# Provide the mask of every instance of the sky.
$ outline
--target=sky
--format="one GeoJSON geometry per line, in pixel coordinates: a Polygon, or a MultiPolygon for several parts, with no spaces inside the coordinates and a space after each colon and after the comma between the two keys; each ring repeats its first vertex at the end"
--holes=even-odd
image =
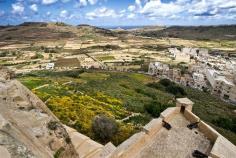
{"type": "Polygon", "coordinates": [[[0,25],[16,25],[25,22],[64,22],[72,25],[87,24],[98,26],[129,26],[160,25],[164,25],[168,26],[173,25],[213,25],[232,24],[236,24],[236,0],[0,0],[0,25]]]}

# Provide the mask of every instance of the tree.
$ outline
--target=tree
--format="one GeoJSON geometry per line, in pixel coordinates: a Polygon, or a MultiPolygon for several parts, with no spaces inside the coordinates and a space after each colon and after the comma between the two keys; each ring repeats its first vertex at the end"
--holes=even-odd
{"type": "Polygon", "coordinates": [[[146,104],[144,107],[147,112],[148,113],[152,115],[152,117],[159,117],[160,113],[168,107],[168,105],[164,105],[157,101],[153,101],[149,104],[146,104]]]}
{"type": "Polygon", "coordinates": [[[168,79],[161,79],[159,83],[166,87],[172,84],[172,82],[168,79]]]}
{"type": "Polygon", "coordinates": [[[103,116],[95,116],[95,117],[92,123],[92,130],[95,136],[96,137],[101,140],[101,141],[105,143],[110,141],[110,140],[118,131],[118,126],[115,120],[102,115],[103,116]]]}

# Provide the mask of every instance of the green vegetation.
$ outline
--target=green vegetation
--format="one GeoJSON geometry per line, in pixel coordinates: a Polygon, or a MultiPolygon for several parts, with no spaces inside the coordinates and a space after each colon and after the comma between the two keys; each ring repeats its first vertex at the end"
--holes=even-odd
{"type": "Polygon", "coordinates": [[[172,94],[177,98],[180,98],[186,96],[187,94],[184,89],[185,88],[183,88],[175,83],[170,81],[171,80],[165,79],[161,79],[163,80],[159,80],[161,81],[157,83],[149,83],[148,86],[151,87],[165,91],[172,94]]]}
{"type": "Polygon", "coordinates": [[[145,110],[150,114],[151,114],[152,117],[159,117],[160,113],[166,109],[167,108],[171,106],[172,105],[164,104],[160,103],[160,102],[155,101],[149,104],[146,104],[145,106],[145,110]]]}
{"type": "Polygon", "coordinates": [[[56,72],[48,71],[41,71],[21,76],[19,78],[21,81],[44,101],[46,101],[48,106],[62,122],[76,129],[80,132],[102,143],[110,141],[117,145],[132,135],[140,130],[140,125],[144,125],[151,120],[150,114],[146,112],[144,105],[145,104],[156,102],[160,102],[164,104],[173,105],[173,96],[162,92],[158,90],[154,90],[145,84],[154,80],[151,77],[140,74],[130,73],[115,73],[90,71],[86,72],[80,71],[56,72]],[[117,131],[112,138],[104,140],[97,136],[92,128],[93,120],[97,115],[101,115],[117,121],[118,127],[117,131]],[[120,121],[123,119],[133,114],[134,113],[140,113],[140,116],[134,116],[125,121],[120,121]],[[47,85],[40,88],[39,87],[43,85],[47,85]]]}
{"type": "Polygon", "coordinates": [[[116,145],[118,145],[136,132],[140,131],[140,127],[144,125],[150,121],[152,117],[159,117],[159,114],[168,107],[175,106],[174,98],[187,96],[195,103],[193,107],[193,112],[213,127],[232,142],[236,144],[235,120],[236,116],[233,112],[236,108],[205,92],[185,87],[180,86],[166,79],[156,82],[152,77],[141,74],[133,73],[86,71],[68,71],[63,72],[39,71],[19,77],[19,80],[28,87],[43,100],[54,113],[63,123],[76,129],[80,132],[99,142],[104,143],[110,141],[116,145]],[[105,138],[96,134],[92,127],[93,121],[97,116],[104,116],[112,120],[116,120],[117,129],[112,134],[111,138],[109,134],[105,138]],[[49,84],[39,89],[35,88],[46,84],[49,84]]]}
{"type": "Polygon", "coordinates": [[[109,118],[105,116],[96,116],[93,121],[92,124],[92,130],[94,133],[96,138],[101,140],[102,142],[107,143],[111,140],[114,135],[118,132],[118,125],[114,119],[109,118]]]}

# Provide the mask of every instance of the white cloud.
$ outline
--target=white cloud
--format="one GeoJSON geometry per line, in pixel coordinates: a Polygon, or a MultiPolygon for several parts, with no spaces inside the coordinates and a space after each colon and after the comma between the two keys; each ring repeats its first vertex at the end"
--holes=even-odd
{"type": "Polygon", "coordinates": [[[19,14],[19,15],[23,13],[25,8],[24,8],[23,4],[22,4],[18,2],[19,3],[16,3],[12,4],[12,13],[15,14],[19,14]]]}
{"type": "Polygon", "coordinates": [[[65,18],[68,16],[68,11],[66,10],[64,10],[60,12],[60,17],[65,18]]]}
{"type": "Polygon", "coordinates": [[[231,18],[235,16],[236,0],[183,0],[179,0],[167,2],[164,3],[163,1],[159,0],[135,0],[135,4],[137,12],[135,13],[140,13],[150,19],[166,18],[170,19],[183,18],[195,19],[199,19],[199,15],[200,16],[211,19],[221,18],[224,19],[228,19],[228,17],[232,17],[231,18]]]}
{"type": "Polygon", "coordinates": [[[99,0],[88,0],[88,2],[92,5],[96,4],[98,1],[99,0]]]}
{"type": "Polygon", "coordinates": [[[173,14],[177,14],[183,11],[184,9],[183,7],[172,2],[168,3],[162,3],[161,0],[150,0],[152,1],[148,1],[141,10],[140,12],[150,17],[165,17],[173,15],[173,14]]]}
{"type": "Polygon", "coordinates": [[[63,10],[61,11],[59,17],[60,15],[60,18],[66,19],[70,19],[74,17],[74,15],[69,13],[67,10],[63,10]]]}
{"type": "Polygon", "coordinates": [[[78,6],[81,7],[87,6],[88,4],[93,5],[94,5],[99,1],[97,0],[79,0],[78,6]]]}
{"type": "Polygon", "coordinates": [[[58,1],[59,0],[42,0],[42,4],[43,4],[47,5],[52,4],[58,1]]]}
{"type": "Polygon", "coordinates": [[[129,11],[132,12],[137,8],[133,5],[130,5],[128,8],[129,11]]]}
{"type": "Polygon", "coordinates": [[[38,6],[36,4],[32,4],[30,7],[30,8],[32,11],[37,12],[38,10],[38,6]]]}
{"type": "Polygon", "coordinates": [[[80,6],[87,6],[87,0],[80,0],[79,5],[80,6]]]}
{"type": "Polygon", "coordinates": [[[71,0],[60,0],[64,3],[66,3],[70,1],[71,0]]]}
{"type": "Polygon", "coordinates": [[[91,12],[86,13],[86,18],[92,20],[96,18],[110,17],[115,18],[120,16],[114,11],[116,10],[105,8],[107,7],[100,7],[102,8],[98,8],[91,12]]]}
{"type": "Polygon", "coordinates": [[[135,14],[133,13],[130,14],[126,17],[129,19],[134,19],[135,18],[135,14]]]}
{"type": "Polygon", "coordinates": [[[142,8],[141,0],[135,0],[135,4],[140,8],[142,8]]]}
{"type": "Polygon", "coordinates": [[[124,9],[119,12],[122,14],[126,13],[126,10],[124,9]]]}

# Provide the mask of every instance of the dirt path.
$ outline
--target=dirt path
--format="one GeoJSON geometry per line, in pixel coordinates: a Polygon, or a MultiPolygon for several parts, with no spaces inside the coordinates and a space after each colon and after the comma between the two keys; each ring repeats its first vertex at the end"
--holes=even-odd
{"type": "Polygon", "coordinates": [[[39,86],[31,90],[36,90],[49,86],[49,84],[45,84],[40,86],[39,86]]]}

